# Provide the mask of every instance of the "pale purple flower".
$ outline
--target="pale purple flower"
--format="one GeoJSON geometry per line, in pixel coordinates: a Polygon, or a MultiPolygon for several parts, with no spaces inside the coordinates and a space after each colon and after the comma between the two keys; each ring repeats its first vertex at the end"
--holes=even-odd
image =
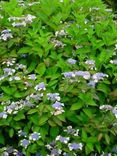
{"type": "Polygon", "coordinates": [[[81,151],[83,146],[82,143],[69,143],[68,146],[70,151],[74,150],[78,150],[79,148],[81,151]]]}
{"type": "Polygon", "coordinates": [[[34,74],[30,74],[32,75],[28,75],[29,79],[34,80],[36,79],[36,75],[34,74]]]}
{"type": "Polygon", "coordinates": [[[61,141],[59,142],[63,143],[67,144],[70,139],[69,137],[63,137],[59,135],[59,136],[56,137],[56,141],[61,141]]]}
{"type": "Polygon", "coordinates": [[[106,77],[108,77],[108,75],[103,73],[97,73],[93,75],[92,78],[94,81],[95,82],[99,82],[97,81],[102,80],[106,77]]]}
{"type": "Polygon", "coordinates": [[[52,149],[51,152],[51,156],[60,156],[62,152],[62,150],[58,149],[52,149]]]}
{"type": "Polygon", "coordinates": [[[28,14],[25,18],[25,22],[27,23],[31,23],[33,20],[34,19],[37,17],[30,14],[28,14]]]}
{"type": "Polygon", "coordinates": [[[18,136],[21,137],[22,136],[26,137],[27,135],[27,133],[21,130],[18,131],[18,136]]]}
{"type": "Polygon", "coordinates": [[[111,60],[110,63],[115,64],[117,64],[117,60],[111,60]]]}
{"type": "Polygon", "coordinates": [[[76,64],[77,61],[74,59],[70,58],[66,61],[70,64],[76,64]]]}
{"type": "Polygon", "coordinates": [[[25,98],[27,99],[25,100],[30,100],[30,98],[32,98],[36,100],[41,100],[41,97],[43,97],[43,93],[39,94],[33,94],[33,93],[25,98]]]}
{"type": "Polygon", "coordinates": [[[58,110],[59,110],[65,105],[62,103],[57,101],[51,106],[54,108],[58,110]]]}
{"type": "Polygon", "coordinates": [[[85,64],[87,64],[90,69],[93,70],[91,69],[95,68],[95,61],[93,60],[87,60],[86,59],[85,64]]]}
{"type": "Polygon", "coordinates": [[[87,71],[78,71],[74,72],[75,74],[75,76],[81,76],[85,79],[90,79],[90,73],[87,71]]]}
{"type": "Polygon", "coordinates": [[[33,105],[30,101],[27,100],[24,100],[23,103],[24,106],[33,107],[34,107],[34,103],[33,105]]]}
{"type": "Polygon", "coordinates": [[[6,34],[1,34],[0,40],[1,39],[3,40],[6,41],[11,38],[13,38],[13,35],[10,33],[4,33],[6,34]]]}
{"type": "Polygon", "coordinates": [[[115,147],[112,149],[112,153],[113,152],[117,153],[117,147],[115,147]]]}
{"type": "Polygon", "coordinates": [[[61,31],[56,31],[55,34],[56,38],[58,36],[66,36],[68,34],[64,31],[66,30],[59,30],[61,31]]]}
{"type": "Polygon", "coordinates": [[[110,105],[103,105],[99,107],[99,109],[104,110],[112,110],[114,108],[110,105]]]}
{"type": "Polygon", "coordinates": [[[67,129],[64,130],[64,132],[68,132],[66,133],[70,134],[74,136],[78,136],[79,130],[79,129],[76,130],[71,127],[73,126],[68,126],[67,129]]]}
{"type": "Polygon", "coordinates": [[[20,145],[24,147],[24,148],[28,148],[27,147],[30,143],[30,141],[26,139],[22,139],[24,140],[21,140],[20,145]]]}
{"type": "Polygon", "coordinates": [[[116,118],[117,118],[117,109],[115,109],[112,111],[116,118]]]}
{"type": "Polygon", "coordinates": [[[25,27],[26,26],[26,22],[24,21],[22,22],[16,22],[18,23],[14,22],[13,21],[12,26],[15,27],[25,27]]]}
{"type": "Polygon", "coordinates": [[[6,34],[11,32],[11,30],[10,29],[6,29],[2,31],[1,34],[6,34]]]}
{"type": "Polygon", "coordinates": [[[49,93],[47,94],[48,100],[55,101],[60,101],[60,97],[59,93],[49,93]]]}
{"type": "Polygon", "coordinates": [[[88,84],[88,86],[95,88],[96,82],[92,80],[90,80],[88,84]]]}
{"type": "Polygon", "coordinates": [[[0,112],[0,118],[6,119],[8,115],[7,114],[6,112],[0,112]]]}
{"type": "Polygon", "coordinates": [[[30,133],[29,139],[34,141],[39,140],[40,137],[41,139],[40,133],[35,132],[31,134],[30,133]]]}
{"type": "Polygon", "coordinates": [[[35,90],[40,90],[38,91],[42,90],[46,90],[44,82],[43,82],[39,83],[39,84],[35,86],[35,90]]]}
{"type": "Polygon", "coordinates": [[[16,70],[11,68],[3,68],[4,73],[8,75],[10,75],[14,74],[16,70]]]}
{"type": "Polygon", "coordinates": [[[75,76],[74,72],[63,72],[65,73],[61,73],[63,74],[65,78],[70,78],[75,77],[75,76]]]}

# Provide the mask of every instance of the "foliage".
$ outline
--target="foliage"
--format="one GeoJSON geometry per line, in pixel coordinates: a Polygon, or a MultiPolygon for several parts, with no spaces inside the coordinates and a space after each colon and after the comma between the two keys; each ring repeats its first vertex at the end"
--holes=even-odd
{"type": "Polygon", "coordinates": [[[41,0],[37,2],[21,1],[12,0],[9,2],[0,2],[0,8],[1,12],[0,17],[0,28],[1,32],[0,41],[0,60],[1,64],[0,73],[0,133],[0,148],[1,156],[9,153],[9,155],[42,156],[52,155],[56,156],[61,155],[69,156],[80,155],[100,155],[109,154],[116,155],[117,149],[116,144],[117,140],[116,136],[117,132],[117,81],[117,35],[116,22],[112,20],[114,16],[100,0],[59,0],[41,0]]]}

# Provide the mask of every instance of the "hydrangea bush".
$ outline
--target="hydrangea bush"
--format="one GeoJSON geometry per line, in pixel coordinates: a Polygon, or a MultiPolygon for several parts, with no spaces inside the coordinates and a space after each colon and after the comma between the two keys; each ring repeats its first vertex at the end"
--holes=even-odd
{"type": "Polygon", "coordinates": [[[9,2],[0,2],[0,65],[1,63],[0,73],[0,156],[7,156],[13,155],[20,156],[88,156],[86,155],[95,156],[117,156],[117,136],[117,75],[117,22],[113,20],[114,16],[108,8],[99,0],[57,0],[23,1],[12,0],[9,2]]]}

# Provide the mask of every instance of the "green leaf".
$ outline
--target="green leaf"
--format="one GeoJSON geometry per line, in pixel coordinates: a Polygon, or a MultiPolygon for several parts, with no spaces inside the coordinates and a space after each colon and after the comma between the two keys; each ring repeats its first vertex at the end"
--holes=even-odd
{"type": "Polygon", "coordinates": [[[29,53],[31,49],[30,47],[23,47],[17,52],[20,54],[22,54],[29,53]]]}
{"type": "Polygon", "coordinates": [[[86,129],[82,129],[82,140],[85,142],[87,142],[88,138],[87,134],[85,130],[86,129]]]}
{"type": "Polygon", "coordinates": [[[38,109],[32,109],[30,110],[29,110],[27,114],[33,114],[38,111],[36,110],[38,109]]]}
{"type": "Polygon", "coordinates": [[[95,149],[92,148],[94,148],[93,144],[89,143],[87,145],[86,143],[85,150],[87,155],[95,149]]]}
{"type": "Polygon", "coordinates": [[[1,86],[2,90],[7,94],[9,95],[13,95],[16,91],[18,89],[14,88],[13,88],[9,86],[1,86]]]}
{"type": "Polygon", "coordinates": [[[110,144],[110,139],[109,135],[105,134],[104,136],[105,136],[106,143],[109,144],[110,144]]]}
{"type": "Polygon", "coordinates": [[[38,122],[40,126],[45,124],[45,122],[49,119],[49,115],[47,114],[42,114],[44,115],[40,117],[38,122]]]}
{"type": "Polygon", "coordinates": [[[46,69],[46,67],[44,63],[40,63],[37,67],[35,71],[37,71],[35,72],[41,75],[41,76],[45,73],[46,69]]]}
{"type": "Polygon", "coordinates": [[[55,138],[59,133],[59,128],[57,127],[51,127],[50,131],[50,135],[55,138]]]}
{"type": "Polygon", "coordinates": [[[40,133],[43,140],[45,140],[46,134],[47,136],[49,132],[48,129],[49,131],[48,124],[46,124],[40,128],[40,133]]]}
{"type": "Polygon", "coordinates": [[[89,108],[85,108],[84,110],[83,108],[84,113],[90,118],[94,115],[93,114],[92,112],[89,108]]]}
{"type": "Polygon", "coordinates": [[[39,114],[38,113],[34,113],[36,114],[32,114],[30,117],[30,120],[36,125],[40,125],[38,124],[39,120],[39,114]]]}
{"type": "Polygon", "coordinates": [[[15,121],[19,121],[20,120],[25,119],[25,114],[24,116],[23,112],[18,112],[18,113],[14,118],[15,121]]]}
{"type": "Polygon", "coordinates": [[[9,136],[12,138],[14,134],[14,129],[10,129],[9,132],[9,136]]]}
{"type": "Polygon", "coordinates": [[[30,65],[27,70],[28,72],[29,73],[30,73],[35,70],[35,68],[37,64],[37,62],[36,61],[32,61],[30,64],[30,65]]]}
{"type": "Polygon", "coordinates": [[[72,110],[77,110],[82,108],[83,107],[83,103],[79,102],[72,104],[71,108],[69,109],[72,110]]]}
{"type": "Polygon", "coordinates": [[[4,145],[5,143],[5,139],[2,133],[0,133],[0,144],[4,145]]]}

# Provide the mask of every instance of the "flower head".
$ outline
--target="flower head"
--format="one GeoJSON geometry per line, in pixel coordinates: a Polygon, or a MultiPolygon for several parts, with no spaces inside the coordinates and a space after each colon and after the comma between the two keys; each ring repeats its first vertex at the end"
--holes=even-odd
{"type": "Polygon", "coordinates": [[[27,147],[30,143],[30,141],[26,139],[22,139],[24,140],[21,140],[20,145],[24,147],[24,148],[28,148],[27,147]]]}
{"type": "Polygon", "coordinates": [[[70,151],[73,150],[78,150],[79,148],[81,151],[83,146],[82,143],[69,143],[68,146],[70,151]]]}
{"type": "Polygon", "coordinates": [[[42,90],[46,90],[44,82],[43,82],[39,83],[39,84],[35,86],[35,90],[40,90],[38,91],[42,90]]]}
{"type": "Polygon", "coordinates": [[[69,137],[63,137],[59,135],[59,136],[56,137],[56,141],[61,141],[59,142],[63,143],[67,144],[69,140],[69,137]]]}
{"type": "Polygon", "coordinates": [[[66,61],[70,64],[76,64],[77,61],[74,59],[70,58],[66,61]]]}
{"type": "Polygon", "coordinates": [[[40,136],[41,138],[40,133],[35,132],[33,133],[29,136],[29,139],[34,141],[39,140],[40,136]]]}
{"type": "Polygon", "coordinates": [[[49,93],[47,94],[48,100],[55,101],[60,101],[60,98],[59,93],[49,93]]]}
{"type": "Polygon", "coordinates": [[[95,82],[99,82],[97,81],[102,80],[106,77],[108,77],[108,75],[103,73],[97,73],[93,75],[92,78],[94,81],[95,82]]]}
{"type": "Polygon", "coordinates": [[[65,73],[61,73],[63,74],[65,78],[70,78],[75,77],[75,76],[74,72],[63,72],[65,73]]]}
{"type": "Polygon", "coordinates": [[[65,105],[62,103],[57,101],[51,106],[54,108],[58,110],[59,110],[65,105]]]}

